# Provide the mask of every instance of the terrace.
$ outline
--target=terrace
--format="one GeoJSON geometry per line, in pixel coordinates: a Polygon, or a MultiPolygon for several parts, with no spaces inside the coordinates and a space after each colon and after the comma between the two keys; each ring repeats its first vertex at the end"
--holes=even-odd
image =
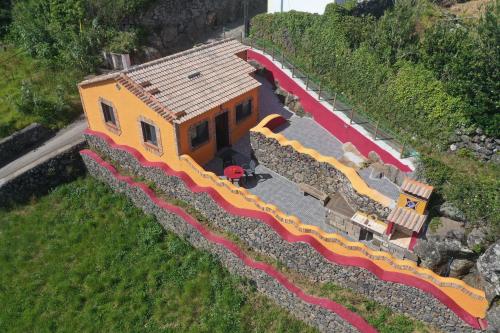
{"type": "MultiPolygon", "coordinates": [[[[257,77],[262,85],[260,92],[260,120],[271,114],[278,114],[289,121],[273,130],[291,140],[297,140],[305,147],[314,149],[325,156],[330,156],[348,164],[357,164],[365,158],[355,151],[351,150],[346,151],[345,146],[336,138],[312,119],[307,117],[300,117],[282,104],[274,92],[271,84],[265,78],[257,77]]],[[[240,186],[244,187],[267,203],[276,205],[284,213],[298,217],[303,223],[316,226],[327,232],[337,232],[334,228],[327,223],[327,211],[322,202],[311,196],[305,196],[297,184],[265,166],[257,163],[255,170],[256,176],[242,182],[240,186]]],[[[250,143],[250,135],[248,134],[230,148],[205,165],[205,169],[223,177],[224,173],[224,160],[229,154],[234,164],[247,167],[252,157],[252,149],[250,143]]],[[[399,187],[385,178],[375,178],[370,175],[378,173],[370,166],[359,168],[358,173],[368,185],[393,200],[397,200],[399,193],[399,187]]]]}

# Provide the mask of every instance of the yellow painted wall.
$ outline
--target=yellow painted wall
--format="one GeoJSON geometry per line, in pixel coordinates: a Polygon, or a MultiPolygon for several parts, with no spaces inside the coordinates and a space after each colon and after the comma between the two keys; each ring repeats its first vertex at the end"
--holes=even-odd
{"type": "Polygon", "coordinates": [[[219,114],[228,111],[228,120],[229,126],[230,144],[234,144],[252,128],[257,124],[259,108],[259,87],[251,91],[240,96],[222,105],[194,118],[187,121],[179,125],[180,155],[186,154],[193,158],[198,164],[202,165],[213,159],[216,153],[215,117],[219,114]],[[208,142],[194,149],[191,149],[189,131],[190,127],[206,120],[208,120],[209,124],[210,138],[208,142]],[[252,97],[252,114],[241,122],[236,124],[236,113],[235,109],[236,105],[245,101],[252,97]]]}
{"type": "Polygon", "coordinates": [[[163,118],[157,113],[145,105],[142,101],[123,86],[118,89],[117,84],[113,79],[109,81],[91,85],[87,85],[79,87],[81,99],[90,129],[105,133],[111,137],[116,143],[132,147],[140,151],[146,158],[156,160],[159,156],[161,161],[165,161],[178,160],[174,130],[173,125],[163,118]],[[156,155],[148,151],[143,147],[142,140],[142,135],[138,121],[140,115],[154,122],[160,131],[160,138],[163,152],[161,156],[156,155]],[[100,97],[113,103],[120,127],[121,131],[119,135],[109,130],[103,120],[101,113],[99,101],[100,97]]]}
{"type": "Polygon", "coordinates": [[[406,193],[401,193],[398,200],[397,205],[399,207],[405,207],[406,205],[406,199],[410,199],[411,200],[417,202],[417,204],[415,208],[415,212],[421,215],[424,215],[427,204],[427,201],[411,196],[406,193]]]}

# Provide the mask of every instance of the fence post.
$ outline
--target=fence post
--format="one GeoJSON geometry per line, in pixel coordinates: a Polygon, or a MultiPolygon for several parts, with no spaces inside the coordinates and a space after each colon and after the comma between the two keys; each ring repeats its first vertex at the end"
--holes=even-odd
{"type": "Polygon", "coordinates": [[[242,31],[240,35],[240,40],[243,45],[244,36],[244,32],[242,31]]]}
{"type": "Polygon", "coordinates": [[[354,108],[352,108],[350,114],[350,124],[354,123],[353,122],[354,112],[355,112],[354,108]]]}
{"type": "Polygon", "coordinates": [[[226,37],[226,33],[224,25],[223,27],[223,39],[227,38],[226,37]]]}
{"type": "Polygon", "coordinates": [[[272,59],[274,62],[275,58],[275,49],[273,46],[272,51],[272,59]]]}
{"type": "Polygon", "coordinates": [[[335,92],[334,96],[333,105],[333,110],[335,111],[336,110],[335,106],[337,97],[337,93],[335,92]]]}
{"type": "Polygon", "coordinates": [[[252,38],[251,37],[250,44],[251,49],[255,48],[254,47],[254,39],[252,38]]]}
{"type": "Polygon", "coordinates": [[[404,154],[405,144],[404,140],[402,146],[400,153],[400,158],[403,158],[404,154]]]}
{"type": "Polygon", "coordinates": [[[296,66],[292,65],[292,78],[294,78],[295,72],[295,67],[296,66]]]}
{"type": "Polygon", "coordinates": [[[309,82],[309,77],[307,74],[306,85],[306,92],[308,90],[309,82]]]}
{"type": "Polygon", "coordinates": [[[282,51],[281,68],[284,69],[284,62],[285,60],[284,51],[282,51]]]}
{"type": "Polygon", "coordinates": [[[318,100],[321,100],[322,84],[322,82],[320,79],[319,87],[318,100]]]}
{"type": "Polygon", "coordinates": [[[379,121],[377,121],[376,124],[374,138],[375,141],[377,138],[379,126],[379,121]]]}

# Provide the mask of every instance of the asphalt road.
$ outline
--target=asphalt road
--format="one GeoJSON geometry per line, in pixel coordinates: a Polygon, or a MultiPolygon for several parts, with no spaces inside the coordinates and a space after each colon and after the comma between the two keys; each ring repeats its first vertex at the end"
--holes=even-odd
{"type": "Polygon", "coordinates": [[[46,156],[66,146],[77,142],[81,140],[83,132],[87,127],[87,123],[85,119],[80,119],[68,126],[58,132],[54,137],[47,141],[41,146],[31,151],[1,168],[0,169],[0,185],[8,178],[18,172],[21,172],[41,160],[46,156]]]}

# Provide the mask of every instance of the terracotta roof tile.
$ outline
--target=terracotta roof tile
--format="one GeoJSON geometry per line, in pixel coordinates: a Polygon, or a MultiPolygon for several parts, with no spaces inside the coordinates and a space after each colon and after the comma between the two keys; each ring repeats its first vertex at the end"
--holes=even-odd
{"type": "Polygon", "coordinates": [[[409,178],[405,178],[402,185],[401,186],[401,190],[408,193],[412,194],[425,199],[430,199],[428,198],[432,195],[433,187],[429,185],[413,180],[409,178]]]}
{"type": "MultiPolygon", "coordinates": [[[[116,77],[119,82],[155,110],[160,110],[168,115],[169,119],[179,123],[192,118],[224,103],[261,85],[251,74],[256,70],[236,54],[245,51],[248,47],[233,39],[227,39],[217,42],[201,46],[121,71],[119,76],[107,77],[107,79],[116,77]]],[[[91,80],[83,81],[80,85],[99,81],[98,77],[91,80]]]]}
{"type": "Polygon", "coordinates": [[[426,215],[421,215],[415,212],[414,210],[402,207],[397,207],[388,216],[387,220],[412,231],[419,233],[427,217],[426,215]]]}

